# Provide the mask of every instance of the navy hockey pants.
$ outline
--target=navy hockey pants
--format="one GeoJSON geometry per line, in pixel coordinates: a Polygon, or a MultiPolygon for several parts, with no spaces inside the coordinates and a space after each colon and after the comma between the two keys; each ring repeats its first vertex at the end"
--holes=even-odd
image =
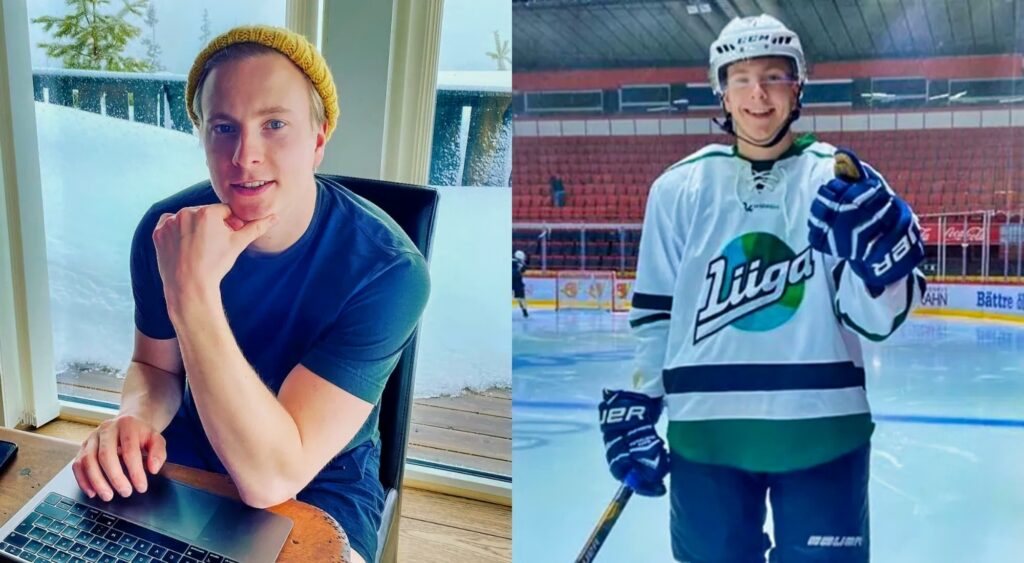
{"type": "Polygon", "coordinates": [[[770,563],[863,563],[869,560],[868,478],[869,474],[870,443],[834,460],[806,469],[782,473],[758,473],[723,466],[694,463],[673,454],[671,462],[672,546],[676,560],[688,563],[764,563],[766,551],[770,563]],[[774,546],[763,530],[766,516],[766,493],[771,502],[774,530],[774,546]]]}

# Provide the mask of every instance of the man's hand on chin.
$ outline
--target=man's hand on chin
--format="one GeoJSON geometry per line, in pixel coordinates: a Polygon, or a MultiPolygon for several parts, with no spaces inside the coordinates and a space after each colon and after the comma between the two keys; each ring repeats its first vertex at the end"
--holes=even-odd
{"type": "Polygon", "coordinates": [[[232,213],[224,220],[232,230],[235,231],[241,230],[247,223],[247,222],[232,213]]]}
{"type": "Polygon", "coordinates": [[[223,278],[233,266],[238,257],[251,243],[265,234],[278,221],[274,214],[247,223],[234,215],[227,204],[211,205],[185,208],[174,214],[166,213],[162,215],[153,233],[159,269],[169,306],[174,306],[186,295],[217,291],[223,278]]]}

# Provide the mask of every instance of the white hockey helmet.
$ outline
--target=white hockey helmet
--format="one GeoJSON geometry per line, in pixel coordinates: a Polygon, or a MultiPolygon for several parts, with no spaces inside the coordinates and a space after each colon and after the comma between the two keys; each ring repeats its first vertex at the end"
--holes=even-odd
{"type": "Polygon", "coordinates": [[[526,253],[521,250],[516,250],[514,253],[514,258],[522,262],[525,262],[526,258],[526,253]]]}
{"type": "Polygon", "coordinates": [[[719,36],[710,46],[710,61],[709,78],[715,95],[722,96],[724,91],[725,70],[729,64],[748,59],[763,57],[784,57],[791,60],[795,68],[799,84],[802,88],[807,78],[806,62],[799,37],[776,18],[766,14],[733,19],[723,28],[719,36]]]}

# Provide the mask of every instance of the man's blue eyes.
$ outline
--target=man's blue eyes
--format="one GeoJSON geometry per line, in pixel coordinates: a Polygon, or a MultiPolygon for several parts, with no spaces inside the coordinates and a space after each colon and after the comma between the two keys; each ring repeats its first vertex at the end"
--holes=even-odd
{"type": "MultiPolygon", "coordinates": [[[[218,124],[213,126],[213,131],[218,134],[224,134],[233,133],[237,130],[234,126],[226,124],[218,124]]],[[[272,120],[266,123],[270,129],[282,129],[286,124],[280,120],[272,120]]]]}

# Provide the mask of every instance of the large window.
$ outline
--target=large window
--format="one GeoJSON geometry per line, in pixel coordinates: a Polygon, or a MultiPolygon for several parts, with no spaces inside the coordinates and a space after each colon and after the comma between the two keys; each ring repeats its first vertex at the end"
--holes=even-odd
{"type": "MultiPolygon", "coordinates": [[[[320,40],[338,38],[341,15],[321,8],[319,26],[294,14],[309,6],[300,0],[207,2],[152,0],[137,14],[122,14],[112,22],[126,42],[99,65],[65,56],[43,45],[68,41],[54,36],[59,22],[47,30],[45,23],[74,15],[64,0],[27,2],[17,19],[25,25],[16,32],[29,38],[34,118],[14,131],[16,141],[24,142],[35,125],[41,190],[31,178],[14,188],[39,199],[38,209],[29,213],[0,205],[0,213],[21,213],[21,229],[46,249],[47,271],[24,274],[25,285],[45,295],[14,293],[15,303],[27,303],[29,332],[52,335],[52,354],[46,343],[29,349],[37,361],[31,370],[19,374],[24,398],[14,407],[41,423],[51,419],[59,406],[64,415],[100,419],[117,407],[132,349],[134,307],[129,274],[130,243],[137,223],[149,205],[209,177],[203,148],[187,117],[183,95],[186,75],[195,56],[208,40],[238,24],[257,23],[320,30],[320,40]],[[54,382],[61,405],[52,402],[54,382]]],[[[410,478],[445,482],[501,496],[511,476],[511,325],[507,313],[511,204],[511,9],[504,0],[449,0],[445,2],[429,182],[441,192],[431,263],[432,294],[420,328],[412,431],[409,436],[410,478]],[[484,480],[438,470],[454,469],[484,480]]],[[[342,112],[370,114],[383,109],[387,95],[349,101],[342,112]]],[[[365,4],[376,25],[398,25],[400,9],[365,4]]],[[[338,41],[323,43],[329,64],[340,69],[351,62],[338,54],[338,41]]],[[[4,316],[0,325],[0,345],[11,343],[12,323],[4,316]]],[[[0,232],[0,253],[25,244],[0,232]]],[[[103,16],[117,13],[120,2],[97,6],[103,16]]],[[[345,93],[343,78],[354,76],[350,68],[336,77],[345,93]]],[[[25,329],[19,325],[14,343],[21,345],[25,329]]],[[[10,288],[0,286],[0,298],[9,299],[10,288]]],[[[406,56],[391,47],[389,58],[406,56]]],[[[2,378],[8,391],[10,369],[2,378]]],[[[23,273],[14,272],[15,286],[23,273]]]]}
{"type": "Polygon", "coordinates": [[[438,65],[437,92],[429,182],[440,191],[440,205],[431,263],[432,290],[422,326],[409,455],[414,463],[434,464],[507,479],[511,477],[511,323],[507,314],[511,215],[511,10],[507,0],[445,0],[438,65]]]}
{"type": "MultiPolygon", "coordinates": [[[[209,177],[201,141],[195,136],[185,110],[185,78],[195,56],[208,40],[237,24],[256,23],[285,26],[287,0],[241,1],[216,3],[153,0],[138,13],[115,18],[119,33],[133,37],[99,64],[63,56],[44,45],[71,41],[54,36],[61,24],[44,25],[76,15],[63,1],[29,2],[28,16],[48,267],[54,359],[59,397],[73,405],[117,408],[132,349],[133,303],[128,261],[131,239],[142,213],[155,202],[209,177]]],[[[442,191],[431,261],[432,295],[421,326],[414,413],[408,456],[420,463],[506,479],[511,475],[511,328],[506,312],[508,260],[495,250],[509,248],[511,205],[511,114],[510,9],[504,1],[445,1],[430,182],[442,191]]],[[[114,15],[120,5],[99,5],[99,15],[114,15]]],[[[98,14],[79,15],[83,23],[98,14]]],[[[328,21],[321,34],[333,33],[328,21]]]]}

